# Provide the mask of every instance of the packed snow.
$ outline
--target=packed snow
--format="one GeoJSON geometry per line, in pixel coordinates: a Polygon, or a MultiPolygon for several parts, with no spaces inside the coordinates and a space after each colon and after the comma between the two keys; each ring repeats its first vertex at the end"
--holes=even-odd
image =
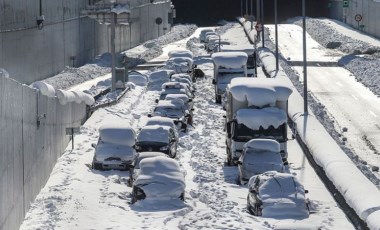
{"type": "Polygon", "coordinates": [[[219,68],[223,67],[224,68],[238,69],[241,68],[246,65],[248,57],[246,53],[242,52],[229,52],[227,53],[219,52],[211,55],[211,57],[216,67],[219,68]]]}

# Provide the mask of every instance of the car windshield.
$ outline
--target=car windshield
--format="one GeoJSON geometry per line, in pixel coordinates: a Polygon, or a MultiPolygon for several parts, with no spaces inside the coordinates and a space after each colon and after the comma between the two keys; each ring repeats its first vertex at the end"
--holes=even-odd
{"type": "Polygon", "coordinates": [[[233,78],[240,77],[244,77],[244,73],[219,73],[217,77],[217,82],[220,84],[229,84],[233,78]]]}
{"type": "Polygon", "coordinates": [[[274,126],[269,126],[267,130],[261,127],[260,128],[259,130],[254,130],[249,128],[243,124],[238,124],[235,126],[234,133],[234,138],[237,140],[249,140],[254,138],[265,137],[271,136],[277,140],[281,141],[285,140],[286,135],[284,135],[285,133],[285,124],[282,125],[277,128],[272,127],[274,126]]]}
{"type": "Polygon", "coordinates": [[[174,117],[179,118],[183,116],[184,115],[184,111],[180,108],[170,107],[159,107],[154,110],[154,112],[155,114],[163,116],[174,117]]]}

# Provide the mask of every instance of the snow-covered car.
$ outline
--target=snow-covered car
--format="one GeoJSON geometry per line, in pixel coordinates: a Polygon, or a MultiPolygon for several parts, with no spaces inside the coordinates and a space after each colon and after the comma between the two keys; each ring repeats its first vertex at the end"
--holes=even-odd
{"type": "Polygon", "coordinates": [[[248,184],[249,191],[247,199],[247,208],[250,213],[257,216],[261,216],[269,218],[282,218],[303,219],[309,217],[309,201],[304,197],[307,192],[294,175],[285,173],[281,173],[274,171],[270,171],[251,177],[248,184]]]}
{"type": "Polygon", "coordinates": [[[193,59],[186,57],[175,57],[168,59],[166,62],[165,67],[174,71],[177,73],[191,73],[194,67],[193,60],[193,59]]]}
{"type": "Polygon", "coordinates": [[[238,182],[239,184],[243,184],[247,182],[252,176],[266,172],[271,171],[284,172],[285,167],[281,157],[280,148],[280,144],[276,140],[268,139],[253,139],[244,144],[242,154],[237,162],[239,171],[238,182]]]}
{"type": "Polygon", "coordinates": [[[179,141],[179,135],[177,130],[176,125],[173,120],[173,119],[166,117],[157,116],[155,117],[150,117],[145,124],[145,126],[155,125],[166,126],[172,128],[175,132],[175,134],[177,142],[179,141]]]}
{"type": "Polygon", "coordinates": [[[195,89],[193,85],[192,84],[191,80],[186,79],[188,78],[176,77],[172,77],[171,80],[173,82],[177,82],[186,84],[191,90],[194,90],[195,89]]]}
{"type": "Polygon", "coordinates": [[[188,124],[192,125],[191,124],[191,115],[189,110],[185,110],[184,102],[180,103],[179,101],[173,102],[173,100],[170,101],[166,100],[160,100],[156,106],[153,112],[153,114],[147,116],[158,116],[171,118],[177,126],[178,127],[186,131],[187,125],[188,124]],[[190,123],[189,121],[190,118],[190,123]]]}
{"type": "Polygon", "coordinates": [[[206,33],[211,32],[215,32],[211,29],[205,29],[201,30],[199,37],[200,42],[205,42],[206,34],[206,33]]]}
{"type": "Polygon", "coordinates": [[[215,46],[220,42],[220,38],[219,37],[215,35],[210,35],[212,36],[207,37],[207,42],[205,46],[206,46],[206,50],[209,51],[209,52],[214,50],[215,46]]]}
{"type": "Polygon", "coordinates": [[[142,160],[146,158],[156,157],[159,156],[167,157],[169,156],[164,153],[160,152],[139,152],[137,154],[129,168],[129,178],[127,183],[129,187],[132,187],[133,183],[138,175],[140,170],[140,166],[139,165],[141,161],[142,160]]]}
{"type": "Polygon", "coordinates": [[[165,100],[174,101],[178,100],[182,100],[184,102],[185,110],[187,110],[191,112],[193,107],[193,103],[191,97],[190,99],[187,95],[181,94],[168,94],[167,96],[166,94],[165,100]]]}
{"type": "Polygon", "coordinates": [[[205,34],[205,38],[204,42],[207,44],[210,38],[213,37],[219,37],[219,35],[215,32],[208,32],[205,34]]]}
{"type": "Polygon", "coordinates": [[[180,79],[184,78],[188,80],[190,82],[192,82],[192,78],[189,74],[183,73],[177,73],[179,74],[175,74],[171,75],[171,80],[173,79],[182,78],[180,79]]]}
{"type": "Polygon", "coordinates": [[[159,99],[155,102],[158,103],[158,100],[164,100],[168,94],[182,94],[186,95],[191,98],[193,98],[193,96],[192,92],[185,88],[172,88],[168,89],[163,89],[160,94],[159,99]]]}
{"type": "Polygon", "coordinates": [[[132,193],[132,203],[135,203],[136,201],[145,199],[148,200],[157,200],[162,201],[179,200],[184,200],[185,188],[185,180],[184,173],[182,172],[178,163],[176,160],[161,156],[156,156],[158,157],[153,157],[144,159],[139,162],[140,170],[133,184],[132,193]]]}
{"type": "Polygon", "coordinates": [[[173,128],[166,126],[153,125],[151,126],[144,126],[140,131],[136,139],[135,149],[139,152],[151,152],[153,151],[158,152],[162,152],[173,158],[175,158],[177,152],[177,148],[178,142],[176,138],[175,132],[173,128]]]}
{"type": "Polygon", "coordinates": [[[194,93],[194,92],[191,87],[192,86],[185,83],[177,82],[170,81],[172,82],[169,82],[162,84],[162,88],[163,90],[170,89],[184,89],[191,93],[192,97],[194,93]]]}
{"type": "Polygon", "coordinates": [[[193,59],[193,53],[191,51],[187,50],[172,50],[168,52],[169,60],[170,58],[179,57],[185,57],[193,59]]]}
{"type": "Polygon", "coordinates": [[[136,139],[135,131],[131,127],[119,124],[108,124],[100,127],[99,132],[99,136],[98,143],[92,147],[95,147],[95,151],[92,163],[92,168],[98,170],[105,170],[112,169],[127,170],[133,159],[136,153],[135,149],[133,147],[135,144],[135,137],[136,139]]]}

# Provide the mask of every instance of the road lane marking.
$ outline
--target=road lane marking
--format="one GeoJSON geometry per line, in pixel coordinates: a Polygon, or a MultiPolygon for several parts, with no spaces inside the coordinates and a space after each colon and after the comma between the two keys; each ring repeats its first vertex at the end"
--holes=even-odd
{"type": "Polygon", "coordinates": [[[376,118],[378,118],[378,117],[373,111],[369,110],[369,113],[376,118]]]}
{"type": "Polygon", "coordinates": [[[355,95],[351,94],[351,95],[355,100],[359,100],[355,95]]]}
{"type": "Polygon", "coordinates": [[[339,82],[336,82],[337,85],[341,87],[343,87],[343,84],[339,82]]]}

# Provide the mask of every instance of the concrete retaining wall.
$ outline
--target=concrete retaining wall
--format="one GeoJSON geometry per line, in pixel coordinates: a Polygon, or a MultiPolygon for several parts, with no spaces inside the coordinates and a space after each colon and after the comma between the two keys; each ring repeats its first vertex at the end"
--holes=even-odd
{"type": "Polygon", "coordinates": [[[69,142],[69,138],[66,134],[66,127],[79,127],[86,117],[86,104],[69,103],[65,105],[61,105],[57,98],[49,98],[40,94],[35,90],[20,84],[13,80],[0,77],[0,186],[0,230],[9,230],[18,229],[30,205],[46,182],[57,159],[63,152],[69,142]],[[40,125],[37,125],[37,116],[46,114],[46,117],[40,120],[40,125]]]}
{"type": "MultiPolygon", "coordinates": [[[[82,65],[99,54],[110,51],[110,29],[105,25],[100,25],[93,20],[81,15],[81,10],[85,8],[89,0],[68,0],[62,1],[56,0],[42,1],[42,13],[45,17],[44,27],[39,31],[36,20],[40,12],[39,1],[19,0],[0,0],[0,67],[6,69],[11,77],[22,83],[29,84],[37,80],[41,80],[56,74],[63,70],[65,66],[78,66],[82,65]]],[[[130,0],[132,11],[131,15],[132,21],[131,25],[118,26],[116,33],[116,50],[121,51],[136,46],[145,41],[166,33],[170,28],[167,17],[170,10],[170,1],[156,1],[152,4],[149,0],[130,0]],[[155,22],[156,17],[161,17],[164,21],[159,27],[160,33],[155,22]]]]}
{"type": "Polygon", "coordinates": [[[380,1],[370,0],[349,0],[349,5],[347,8],[343,8],[343,0],[331,0],[330,16],[334,19],[341,21],[346,21],[346,23],[357,29],[362,29],[364,32],[374,36],[380,39],[380,1]],[[362,21],[359,22],[355,21],[355,15],[360,14],[362,17],[362,21]],[[346,19],[344,16],[344,11],[346,11],[346,19]],[[361,28],[360,25],[364,26],[361,28]]]}

